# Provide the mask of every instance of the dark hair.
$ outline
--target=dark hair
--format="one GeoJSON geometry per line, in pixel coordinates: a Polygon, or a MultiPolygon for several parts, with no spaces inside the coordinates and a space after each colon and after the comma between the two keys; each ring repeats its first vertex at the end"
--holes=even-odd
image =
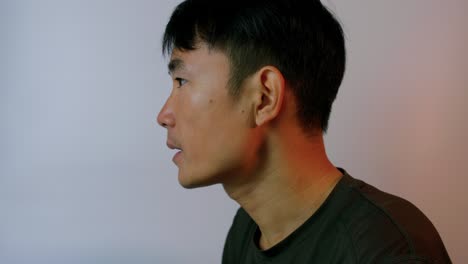
{"type": "Polygon", "coordinates": [[[246,0],[230,1],[208,0],[186,0],[176,7],[166,27],[163,39],[163,53],[168,56],[174,49],[187,50],[195,50],[198,43],[206,43],[210,48],[222,51],[228,56],[231,64],[231,75],[229,85],[230,93],[236,98],[239,94],[244,80],[264,66],[269,65],[277,67],[282,73],[296,98],[298,117],[305,130],[309,132],[318,128],[325,133],[327,129],[331,109],[344,75],[346,59],[345,42],[341,26],[331,13],[317,0],[246,0]]]}

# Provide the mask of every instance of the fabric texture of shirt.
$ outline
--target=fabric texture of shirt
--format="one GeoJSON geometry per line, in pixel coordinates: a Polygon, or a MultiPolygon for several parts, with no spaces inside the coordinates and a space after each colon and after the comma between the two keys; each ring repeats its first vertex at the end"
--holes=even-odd
{"type": "Polygon", "coordinates": [[[271,248],[262,251],[258,245],[260,234],[259,228],[249,215],[242,208],[238,210],[228,234],[224,248],[222,260],[222,264],[237,264],[286,263],[290,264],[325,263],[451,263],[450,259],[441,238],[430,220],[415,206],[402,198],[383,192],[368,184],[352,177],[342,168],[343,176],[322,205],[309,219],[286,238],[271,248]]]}

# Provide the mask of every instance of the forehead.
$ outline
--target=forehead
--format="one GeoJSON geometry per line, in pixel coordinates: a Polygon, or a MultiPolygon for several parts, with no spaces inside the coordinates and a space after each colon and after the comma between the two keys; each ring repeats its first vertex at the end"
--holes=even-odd
{"type": "Polygon", "coordinates": [[[170,60],[168,66],[169,74],[179,73],[182,72],[187,73],[191,73],[196,72],[201,73],[208,70],[213,71],[215,68],[217,72],[224,71],[229,71],[229,61],[227,56],[222,52],[218,50],[208,48],[207,45],[201,45],[193,50],[188,50],[174,49],[171,54],[170,60]]]}

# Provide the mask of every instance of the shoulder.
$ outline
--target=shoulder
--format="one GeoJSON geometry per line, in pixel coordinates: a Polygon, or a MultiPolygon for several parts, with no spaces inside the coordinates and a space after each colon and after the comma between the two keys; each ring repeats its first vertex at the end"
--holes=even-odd
{"type": "Polygon", "coordinates": [[[343,205],[336,224],[341,227],[349,238],[359,259],[385,260],[402,261],[397,263],[409,263],[402,260],[408,258],[417,263],[428,263],[432,260],[438,260],[442,263],[449,259],[439,234],[429,219],[412,203],[400,197],[382,191],[360,180],[354,179],[346,173],[337,188],[342,188],[341,192],[346,192],[347,201],[343,205]]]}

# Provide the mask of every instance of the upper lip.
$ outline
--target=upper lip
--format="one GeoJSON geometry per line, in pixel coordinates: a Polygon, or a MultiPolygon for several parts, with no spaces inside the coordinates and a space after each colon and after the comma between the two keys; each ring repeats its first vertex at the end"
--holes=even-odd
{"type": "Polygon", "coordinates": [[[167,141],[167,143],[166,143],[168,148],[173,149],[177,149],[181,150],[181,148],[177,146],[173,143],[171,141],[167,141]]]}

